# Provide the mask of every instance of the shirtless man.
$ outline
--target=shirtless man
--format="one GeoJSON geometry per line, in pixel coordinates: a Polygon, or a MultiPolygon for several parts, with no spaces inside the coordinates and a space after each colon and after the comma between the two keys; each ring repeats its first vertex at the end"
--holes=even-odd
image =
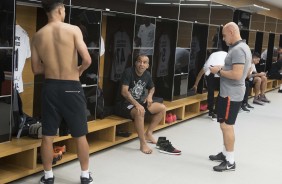
{"type": "Polygon", "coordinates": [[[53,141],[59,127],[61,120],[65,120],[72,136],[76,142],[77,146],[77,153],[81,168],[81,174],[80,179],[82,184],[88,184],[94,182],[89,172],[89,146],[85,135],[88,133],[85,98],[81,85],[79,81],[79,76],[88,68],[91,63],[91,58],[89,54],[81,32],[79,28],[75,26],[63,23],[65,16],[65,8],[62,0],[42,0],[42,5],[48,17],[48,23],[34,35],[31,46],[31,52],[32,70],[35,75],[41,74],[45,74],[45,80],[42,92],[42,134],[41,153],[45,175],[40,180],[40,184],[53,184],[55,178],[52,171],[53,149],[53,141]],[[82,64],[78,67],[77,52],[79,53],[82,59],[82,64]]]}

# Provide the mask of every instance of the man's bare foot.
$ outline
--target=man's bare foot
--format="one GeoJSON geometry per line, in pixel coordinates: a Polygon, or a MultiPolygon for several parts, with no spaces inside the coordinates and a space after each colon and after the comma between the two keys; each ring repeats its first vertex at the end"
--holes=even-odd
{"type": "Polygon", "coordinates": [[[145,136],[146,141],[149,143],[156,144],[157,142],[153,136],[152,134],[146,133],[145,136]]]}
{"type": "Polygon", "coordinates": [[[147,154],[151,154],[153,152],[151,148],[146,144],[144,144],[140,146],[140,149],[143,153],[147,154]]]}

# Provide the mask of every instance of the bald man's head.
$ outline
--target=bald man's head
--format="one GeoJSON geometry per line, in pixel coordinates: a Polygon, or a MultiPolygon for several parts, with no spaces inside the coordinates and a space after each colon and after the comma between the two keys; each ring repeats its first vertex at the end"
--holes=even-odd
{"type": "Polygon", "coordinates": [[[240,31],[238,26],[237,24],[233,22],[230,22],[228,23],[224,26],[222,32],[223,36],[223,40],[227,43],[226,44],[230,46],[231,45],[242,39],[240,35],[240,31]]]}

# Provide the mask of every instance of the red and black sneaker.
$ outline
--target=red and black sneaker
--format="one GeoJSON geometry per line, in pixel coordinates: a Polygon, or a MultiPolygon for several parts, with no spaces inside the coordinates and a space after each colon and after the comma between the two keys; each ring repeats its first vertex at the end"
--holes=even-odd
{"type": "Polygon", "coordinates": [[[172,146],[171,142],[170,142],[167,140],[165,141],[161,143],[160,142],[159,152],[167,154],[176,155],[180,155],[181,153],[181,151],[177,149],[172,146]]]}
{"type": "Polygon", "coordinates": [[[64,154],[66,151],[66,146],[64,145],[62,146],[54,146],[54,153],[59,153],[60,151],[64,154]]]}
{"type": "Polygon", "coordinates": [[[159,137],[157,143],[156,144],[156,148],[159,149],[160,148],[160,144],[166,141],[166,137],[159,137]]]}

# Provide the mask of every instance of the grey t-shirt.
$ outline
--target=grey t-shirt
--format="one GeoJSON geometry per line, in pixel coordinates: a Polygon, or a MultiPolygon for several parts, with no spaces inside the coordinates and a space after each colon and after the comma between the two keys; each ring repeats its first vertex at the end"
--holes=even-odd
{"type": "Polygon", "coordinates": [[[231,46],[230,45],[228,53],[225,59],[225,63],[222,70],[227,71],[232,70],[232,66],[235,64],[243,64],[244,68],[243,75],[240,80],[237,80],[229,79],[225,77],[220,77],[220,95],[221,97],[225,97],[229,96],[231,101],[242,101],[245,93],[245,80],[247,76],[248,71],[251,66],[252,55],[249,47],[243,40],[237,42],[231,46]]]}

